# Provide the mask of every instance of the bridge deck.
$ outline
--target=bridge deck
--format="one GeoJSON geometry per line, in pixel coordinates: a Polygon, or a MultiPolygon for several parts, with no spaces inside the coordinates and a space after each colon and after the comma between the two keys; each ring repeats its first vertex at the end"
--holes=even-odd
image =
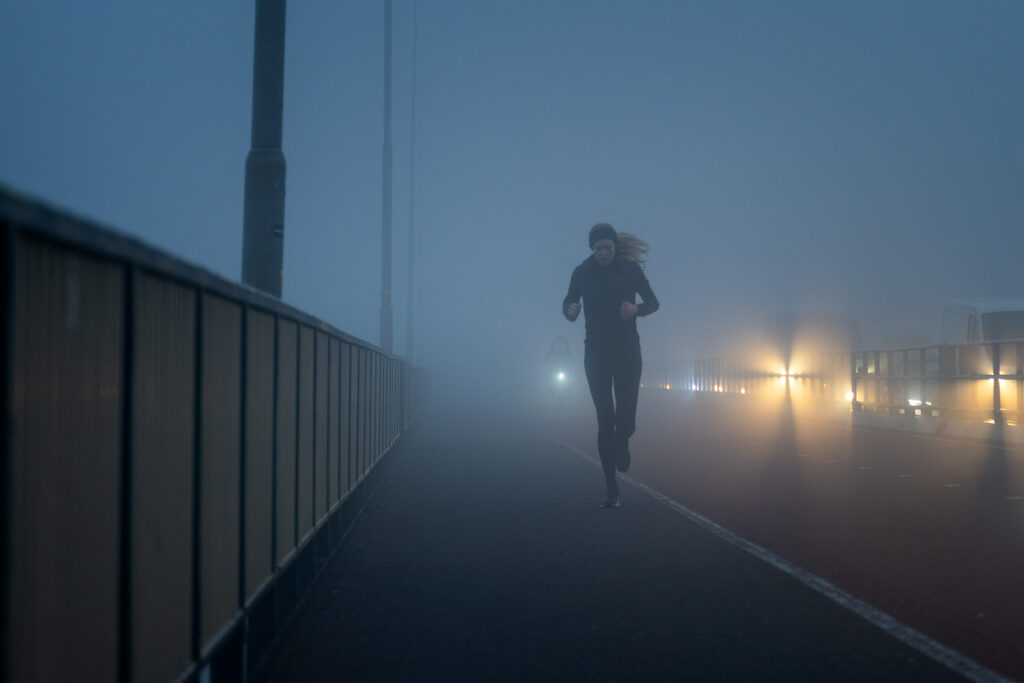
{"type": "Polygon", "coordinates": [[[478,407],[472,411],[426,414],[403,442],[392,469],[313,589],[259,677],[267,681],[376,680],[957,680],[961,677],[784,573],[728,543],[634,487],[623,485],[621,510],[598,509],[602,486],[599,468],[569,448],[503,415],[478,407]]]}

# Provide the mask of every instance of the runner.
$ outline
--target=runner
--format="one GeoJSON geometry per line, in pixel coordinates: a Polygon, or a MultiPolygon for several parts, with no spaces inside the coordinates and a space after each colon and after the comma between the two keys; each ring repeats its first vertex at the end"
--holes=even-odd
{"type": "Polygon", "coordinates": [[[574,269],[562,307],[563,315],[572,323],[583,309],[586,327],[584,366],[598,421],[598,447],[606,485],[606,496],[600,507],[617,508],[621,506],[615,471],[627,472],[631,458],[628,442],[635,430],[635,420],[642,363],[636,317],[649,315],[660,307],[644,273],[643,266],[648,247],[644,241],[625,233],[619,233],[608,223],[599,223],[589,230],[589,244],[593,254],[574,269]],[[642,298],[642,303],[636,304],[636,293],[642,298]]]}

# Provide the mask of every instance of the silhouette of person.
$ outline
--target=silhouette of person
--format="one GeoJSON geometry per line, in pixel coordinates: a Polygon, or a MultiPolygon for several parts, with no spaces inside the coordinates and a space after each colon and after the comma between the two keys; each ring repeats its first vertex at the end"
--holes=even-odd
{"type": "Polygon", "coordinates": [[[561,336],[556,336],[553,340],[551,345],[545,355],[545,364],[548,369],[554,369],[565,370],[572,364],[572,355],[567,340],[561,336]]]}
{"type": "Polygon", "coordinates": [[[598,426],[598,448],[606,485],[606,495],[600,507],[617,508],[621,506],[615,471],[627,472],[631,459],[628,443],[634,432],[642,362],[636,318],[654,313],[660,305],[645,275],[643,267],[648,246],[644,241],[626,233],[619,233],[608,223],[599,223],[591,228],[588,239],[592,254],[574,269],[562,307],[563,315],[572,323],[583,310],[586,324],[584,367],[596,411],[598,426]],[[643,299],[639,305],[635,303],[637,293],[643,299]]]}

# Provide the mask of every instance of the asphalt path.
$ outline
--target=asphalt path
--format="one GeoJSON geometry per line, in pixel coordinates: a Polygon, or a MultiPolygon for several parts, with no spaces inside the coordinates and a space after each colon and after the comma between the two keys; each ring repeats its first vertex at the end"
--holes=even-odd
{"type": "MultiPolygon", "coordinates": [[[[390,471],[313,588],[258,678],[268,681],[603,680],[733,680],[928,681],[963,680],[963,676],[773,564],[728,540],[647,489],[623,484],[621,510],[599,510],[603,477],[585,448],[568,442],[565,435],[592,429],[592,422],[569,410],[539,424],[483,402],[427,412],[401,442],[390,471]]],[[[670,490],[649,450],[653,443],[636,441],[636,476],[670,490]]]]}
{"type": "MultiPolygon", "coordinates": [[[[937,642],[1011,678],[1024,679],[1024,587],[1024,451],[999,445],[931,437],[890,430],[859,428],[794,405],[756,403],[743,397],[645,390],[641,397],[631,476],[742,537],[860,599],[937,642]]],[[[580,434],[579,425],[594,417],[580,404],[551,427],[568,441],[587,453],[597,452],[591,434],[580,434]]]]}

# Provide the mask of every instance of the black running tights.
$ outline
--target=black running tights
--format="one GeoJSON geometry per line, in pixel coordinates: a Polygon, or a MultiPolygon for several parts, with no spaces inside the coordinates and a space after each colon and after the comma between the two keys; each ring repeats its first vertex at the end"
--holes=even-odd
{"type": "Polygon", "coordinates": [[[585,354],[584,364],[591,395],[596,409],[598,426],[598,448],[608,490],[617,494],[618,490],[615,480],[616,443],[627,441],[635,431],[635,420],[642,365],[640,346],[636,344],[623,349],[592,351],[588,349],[585,354]]]}

